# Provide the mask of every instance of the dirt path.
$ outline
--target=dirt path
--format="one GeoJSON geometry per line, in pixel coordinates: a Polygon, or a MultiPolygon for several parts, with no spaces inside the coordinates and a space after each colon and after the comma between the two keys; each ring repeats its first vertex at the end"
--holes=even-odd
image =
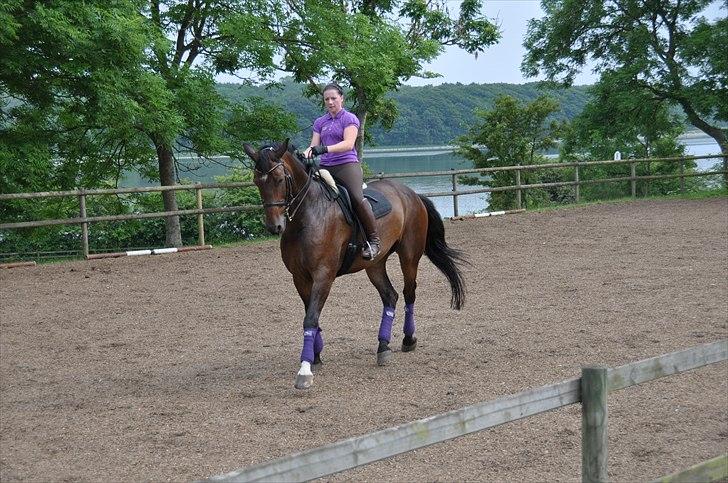
{"type": "MultiPolygon", "coordinates": [[[[449,244],[465,251],[473,264],[465,268],[468,296],[464,311],[450,311],[448,283],[427,260],[421,266],[416,309],[420,344],[415,353],[396,353],[391,367],[375,367],[376,333],[382,306],[363,272],[337,280],[322,317],[325,338],[324,367],[310,392],[292,388],[298,361],[303,310],[274,241],[196,253],[66,263],[0,271],[0,480],[63,481],[182,481],[202,478],[346,438],[578,376],[582,365],[597,363],[618,365],[728,337],[728,198],[699,201],[640,201],[445,223],[449,244]]],[[[672,472],[728,451],[728,364],[722,363],[610,395],[610,478],[616,481],[643,481],[672,472]]],[[[336,475],[332,481],[578,481],[580,477],[580,411],[575,405],[336,475]]],[[[401,341],[402,304],[395,322],[393,348],[401,341]]],[[[402,286],[395,258],[389,268],[396,288],[402,286]]]]}

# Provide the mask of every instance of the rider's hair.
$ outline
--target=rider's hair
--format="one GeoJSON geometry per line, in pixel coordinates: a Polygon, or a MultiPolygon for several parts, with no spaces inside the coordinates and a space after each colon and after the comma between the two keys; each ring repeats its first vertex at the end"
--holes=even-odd
{"type": "Polygon", "coordinates": [[[344,94],[343,90],[337,83],[331,82],[325,86],[322,92],[323,93],[327,91],[328,90],[336,90],[339,94],[339,95],[343,96],[344,94]]]}

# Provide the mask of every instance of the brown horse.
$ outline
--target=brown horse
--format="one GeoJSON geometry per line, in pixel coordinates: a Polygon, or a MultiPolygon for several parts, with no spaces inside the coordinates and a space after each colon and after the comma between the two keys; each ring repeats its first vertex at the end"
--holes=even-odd
{"type": "MultiPolygon", "coordinates": [[[[295,388],[309,388],[313,382],[312,364],[319,364],[323,341],[318,323],[322,309],[344,260],[353,228],[347,222],[342,210],[332,196],[330,190],[315,176],[316,168],[298,156],[286,142],[256,150],[248,144],[244,145],[245,151],[255,163],[254,182],[259,189],[265,211],[265,225],[271,233],[281,235],[281,250],[283,262],[292,275],[295,286],[305,306],[304,331],[301,367],[296,377],[295,388]]],[[[414,309],[417,271],[420,259],[424,253],[447,278],[451,287],[451,308],[460,309],[464,301],[464,281],[457,264],[463,261],[461,254],[446,244],[442,219],[429,199],[417,194],[405,185],[382,179],[369,185],[389,199],[392,210],[376,222],[382,243],[380,254],[373,260],[366,260],[358,253],[345,274],[364,270],[382,298],[383,310],[378,337],[377,364],[386,365],[392,354],[389,344],[398,295],[391,283],[386,270],[386,260],[394,251],[398,254],[404,278],[405,317],[402,352],[412,351],[416,348],[414,309]]]]}

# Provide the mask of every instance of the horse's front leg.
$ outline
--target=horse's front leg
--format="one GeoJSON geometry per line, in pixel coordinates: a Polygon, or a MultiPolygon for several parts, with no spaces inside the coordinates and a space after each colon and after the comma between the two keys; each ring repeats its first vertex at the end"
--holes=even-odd
{"type": "Polygon", "coordinates": [[[313,373],[310,366],[321,362],[320,355],[323,349],[323,340],[318,322],[322,310],[331,288],[334,277],[322,276],[311,281],[301,280],[294,280],[296,286],[305,306],[306,312],[303,323],[303,345],[301,353],[301,366],[296,377],[295,388],[300,389],[308,389],[313,383],[313,373]]]}

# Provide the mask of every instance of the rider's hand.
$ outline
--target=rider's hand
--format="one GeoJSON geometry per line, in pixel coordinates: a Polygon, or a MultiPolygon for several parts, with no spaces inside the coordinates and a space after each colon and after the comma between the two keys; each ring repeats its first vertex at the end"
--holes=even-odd
{"type": "Polygon", "coordinates": [[[311,154],[315,156],[319,156],[320,155],[328,152],[328,150],[327,146],[323,145],[319,145],[317,146],[313,146],[309,149],[311,149],[311,154]]]}

